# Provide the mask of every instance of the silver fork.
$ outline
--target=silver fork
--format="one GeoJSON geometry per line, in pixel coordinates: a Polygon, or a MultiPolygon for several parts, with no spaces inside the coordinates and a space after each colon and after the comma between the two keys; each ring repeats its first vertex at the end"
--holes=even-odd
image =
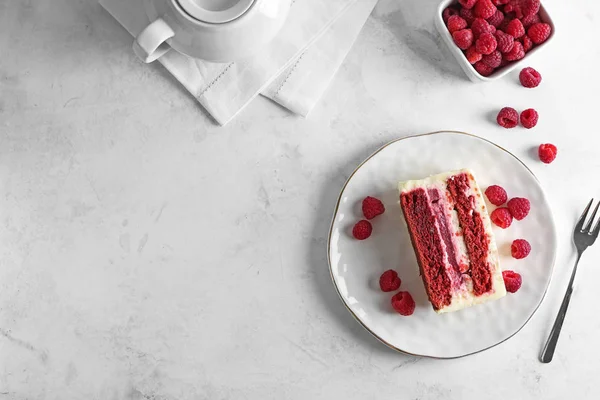
{"type": "Polygon", "coordinates": [[[588,204],[575,227],[573,238],[574,243],[577,249],[577,259],[563,300],[551,332],[547,341],[541,354],[541,363],[548,363],[552,361],[556,346],[573,290],[573,284],[577,269],[578,264],[584,251],[595,242],[600,230],[600,220],[592,230],[592,225],[595,217],[600,206],[600,202],[595,208],[584,229],[584,224],[587,218],[588,213],[593,203],[593,198],[588,204]]]}

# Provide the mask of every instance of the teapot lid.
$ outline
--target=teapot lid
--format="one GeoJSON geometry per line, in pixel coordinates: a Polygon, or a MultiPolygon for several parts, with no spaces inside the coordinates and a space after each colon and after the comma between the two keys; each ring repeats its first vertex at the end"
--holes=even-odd
{"type": "Polygon", "coordinates": [[[191,16],[196,19],[208,23],[227,23],[243,15],[251,6],[255,0],[177,0],[182,9],[191,16]]]}

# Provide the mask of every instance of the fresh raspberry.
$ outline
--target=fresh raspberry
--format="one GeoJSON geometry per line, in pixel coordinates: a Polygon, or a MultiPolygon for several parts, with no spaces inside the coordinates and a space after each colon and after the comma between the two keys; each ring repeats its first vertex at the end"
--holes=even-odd
{"type": "Polygon", "coordinates": [[[492,0],[492,3],[497,6],[499,6],[507,4],[510,0],[492,0]]]}
{"type": "Polygon", "coordinates": [[[525,53],[529,52],[533,47],[533,43],[530,38],[526,35],[524,35],[518,40],[522,43],[523,47],[525,53]]]}
{"type": "Polygon", "coordinates": [[[502,274],[507,292],[513,293],[517,292],[520,288],[522,284],[522,279],[521,275],[513,271],[503,271],[502,274]]]}
{"type": "Polygon", "coordinates": [[[504,19],[504,15],[501,10],[497,10],[496,13],[489,18],[487,20],[488,23],[496,28],[498,28],[503,21],[504,19]]]}
{"type": "Polygon", "coordinates": [[[491,54],[497,47],[497,43],[496,39],[494,35],[490,33],[484,33],[476,40],[475,44],[477,51],[484,55],[491,54]]]}
{"type": "Polygon", "coordinates": [[[506,14],[504,19],[497,28],[497,29],[502,31],[505,32],[506,28],[512,19],[514,19],[510,14],[506,14]]]}
{"type": "Polygon", "coordinates": [[[529,108],[521,112],[520,119],[521,123],[526,129],[530,129],[536,126],[538,121],[539,116],[537,111],[534,109],[529,108]]]}
{"type": "Polygon", "coordinates": [[[520,20],[518,19],[513,19],[513,20],[509,22],[506,28],[505,32],[509,34],[515,38],[518,38],[524,35],[525,35],[525,30],[520,20]]]}
{"type": "Polygon", "coordinates": [[[519,119],[519,115],[517,111],[513,108],[509,107],[505,107],[500,110],[497,116],[497,123],[501,126],[508,129],[516,127],[518,124],[519,119]]]}
{"type": "Polygon", "coordinates": [[[450,17],[447,23],[447,26],[450,33],[455,33],[453,32],[458,31],[467,28],[467,22],[461,17],[457,15],[455,15],[450,17]]]}
{"type": "Polygon", "coordinates": [[[473,33],[475,38],[477,38],[482,34],[487,32],[490,33],[494,33],[496,28],[491,25],[485,20],[480,18],[476,18],[471,25],[471,29],[473,33]]]}
{"type": "Polygon", "coordinates": [[[355,224],[353,228],[352,233],[355,238],[359,240],[364,240],[370,237],[372,233],[372,226],[370,222],[366,220],[361,220],[355,224]]]}
{"type": "Polygon", "coordinates": [[[389,292],[397,290],[401,284],[401,280],[398,276],[398,273],[392,269],[386,271],[380,276],[379,283],[380,287],[383,292],[389,292]]]}
{"type": "Polygon", "coordinates": [[[474,66],[475,70],[481,75],[485,77],[489,76],[494,72],[494,68],[491,67],[481,61],[480,61],[474,64],[474,66]]]}
{"type": "Polygon", "coordinates": [[[474,7],[478,0],[458,0],[458,1],[462,7],[463,7],[466,9],[471,9],[474,7]]]}
{"type": "Polygon", "coordinates": [[[475,18],[474,14],[472,9],[464,8],[462,8],[459,13],[462,18],[466,20],[468,25],[470,26],[474,20],[475,18]]]}
{"type": "Polygon", "coordinates": [[[523,239],[515,239],[511,245],[511,252],[512,256],[516,259],[522,259],[528,256],[531,250],[531,246],[527,240],[523,239]]]}
{"type": "Polygon", "coordinates": [[[443,11],[442,15],[444,23],[448,24],[447,23],[450,17],[454,15],[459,15],[459,10],[453,7],[448,7],[443,11]]]}
{"type": "Polygon", "coordinates": [[[483,56],[482,58],[482,62],[488,66],[494,69],[499,67],[501,63],[502,59],[502,56],[500,52],[496,50],[492,53],[488,55],[483,56]]]}
{"type": "Polygon", "coordinates": [[[473,9],[475,17],[486,19],[491,17],[497,12],[497,7],[493,4],[491,0],[478,0],[473,9]]]}
{"type": "Polygon", "coordinates": [[[529,213],[531,207],[529,199],[516,197],[508,201],[507,207],[511,214],[515,219],[519,221],[524,219],[529,213]]]}
{"type": "Polygon", "coordinates": [[[509,64],[511,62],[507,61],[503,56],[500,66],[498,67],[501,68],[509,64]]]}
{"type": "Polygon", "coordinates": [[[515,12],[517,18],[521,18],[535,14],[539,12],[540,6],[540,0],[510,0],[504,8],[505,12],[515,12]]]}
{"type": "Polygon", "coordinates": [[[507,201],[507,194],[504,188],[498,185],[491,185],[486,189],[485,194],[488,199],[490,203],[496,206],[500,206],[507,201]]]}
{"type": "Polygon", "coordinates": [[[470,27],[470,28],[473,32],[475,38],[478,38],[482,33],[489,32],[489,27],[491,27],[487,21],[481,18],[475,18],[470,27]]]}
{"type": "Polygon", "coordinates": [[[464,30],[457,31],[452,34],[453,39],[456,45],[463,50],[469,49],[473,43],[474,37],[472,31],[469,29],[462,29],[464,30]]]}
{"type": "Polygon", "coordinates": [[[407,316],[412,315],[415,309],[415,302],[409,292],[401,291],[392,297],[391,302],[392,306],[396,312],[402,315],[407,316]]]}
{"type": "Polygon", "coordinates": [[[535,23],[529,27],[527,33],[529,37],[534,44],[540,44],[546,41],[550,35],[552,30],[551,25],[544,23],[535,23]]]}
{"type": "Polygon", "coordinates": [[[538,86],[541,82],[542,78],[540,73],[536,70],[530,67],[526,67],[520,72],[519,77],[520,82],[524,87],[529,88],[534,88],[538,86]]]}
{"type": "Polygon", "coordinates": [[[509,227],[512,223],[513,218],[508,208],[504,207],[495,209],[490,216],[493,223],[499,227],[505,229],[509,227]]]}
{"type": "Polygon", "coordinates": [[[508,53],[513,49],[514,45],[514,38],[510,35],[500,30],[496,30],[495,36],[497,40],[497,49],[502,53],[508,53]]]}
{"type": "Polygon", "coordinates": [[[472,46],[467,49],[465,54],[467,59],[469,63],[474,64],[481,60],[482,59],[482,55],[478,52],[476,50],[474,46],[472,46]]]}
{"type": "Polygon", "coordinates": [[[385,208],[383,204],[379,199],[372,197],[368,196],[363,200],[362,205],[362,211],[365,217],[370,220],[381,214],[385,213],[385,208]]]}
{"type": "Polygon", "coordinates": [[[523,46],[519,41],[515,41],[512,50],[504,55],[504,58],[508,61],[516,61],[521,59],[525,57],[525,52],[523,46]]]}
{"type": "Polygon", "coordinates": [[[536,23],[540,23],[542,21],[537,13],[522,18],[521,21],[525,29],[529,28],[532,25],[536,23]]]}
{"type": "Polygon", "coordinates": [[[542,144],[539,146],[538,153],[539,157],[541,161],[547,164],[552,163],[555,159],[557,155],[557,148],[555,145],[551,144],[547,143],[549,144],[542,144]]]}

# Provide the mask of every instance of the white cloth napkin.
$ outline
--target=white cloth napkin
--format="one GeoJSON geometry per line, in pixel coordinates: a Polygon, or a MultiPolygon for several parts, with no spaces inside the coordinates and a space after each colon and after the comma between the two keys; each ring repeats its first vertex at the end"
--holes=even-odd
{"type": "MultiPolygon", "coordinates": [[[[294,0],[285,26],[279,35],[257,55],[234,63],[220,64],[191,58],[172,50],[158,60],[196,98],[218,123],[223,125],[229,121],[264,89],[266,96],[302,115],[306,115],[314,105],[341,64],[377,0],[294,0]],[[345,24],[336,23],[344,15],[345,24]],[[349,16],[361,16],[352,21],[349,16]]],[[[150,21],[145,14],[142,0],[100,0],[100,4],[135,37],[150,21]]]]}
{"type": "Polygon", "coordinates": [[[290,110],[302,116],[306,117],[321,97],[344,60],[378,1],[379,0],[358,0],[347,9],[319,39],[292,62],[290,66],[273,81],[261,94],[275,101],[290,110]]]}

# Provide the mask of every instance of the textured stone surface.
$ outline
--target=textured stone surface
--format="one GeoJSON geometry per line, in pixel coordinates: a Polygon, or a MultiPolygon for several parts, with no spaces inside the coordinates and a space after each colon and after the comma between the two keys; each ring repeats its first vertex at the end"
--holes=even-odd
{"type": "Polygon", "coordinates": [[[0,0],[0,399],[279,399],[470,399],[509,398],[530,399],[597,398],[599,393],[600,350],[594,345],[600,325],[594,281],[600,280],[600,244],[585,255],[554,363],[545,366],[536,361],[560,303],[574,257],[569,235],[574,220],[590,197],[600,195],[596,93],[600,91],[597,69],[600,57],[592,38],[599,37],[600,6],[591,1],[547,2],[561,31],[553,45],[530,62],[545,78],[537,89],[521,89],[516,73],[496,83],[476,85],[468,82],[435,32],[432,19],[437,0],[381,0],[335,80],[308,120],[302,120],[264,99],[257,99],[230,124],[220,129],[161,67],[141,65],[130,52],[131,37],[92,0],[0,0]],[[557,266],[547,299],[529,325],[514,338],[493,350],[467,358],[443,362],[398,355],[374,340],[346,311],[331,284],[326,261],[326,239],[333,207],[344,181],[361,160],[381,145],[400,136],[442,129],[469,131],[495,141],[528,162],[549,193],[560,233],[557,266]],[[535,107],[541,115],[536,129],[504,131],[493,123],[497,111],[506,104],[519,109],[535,107]],[[544,141],[557,143],[559,157],[552,165],[541,165],[532,149],[544,141]]]}

